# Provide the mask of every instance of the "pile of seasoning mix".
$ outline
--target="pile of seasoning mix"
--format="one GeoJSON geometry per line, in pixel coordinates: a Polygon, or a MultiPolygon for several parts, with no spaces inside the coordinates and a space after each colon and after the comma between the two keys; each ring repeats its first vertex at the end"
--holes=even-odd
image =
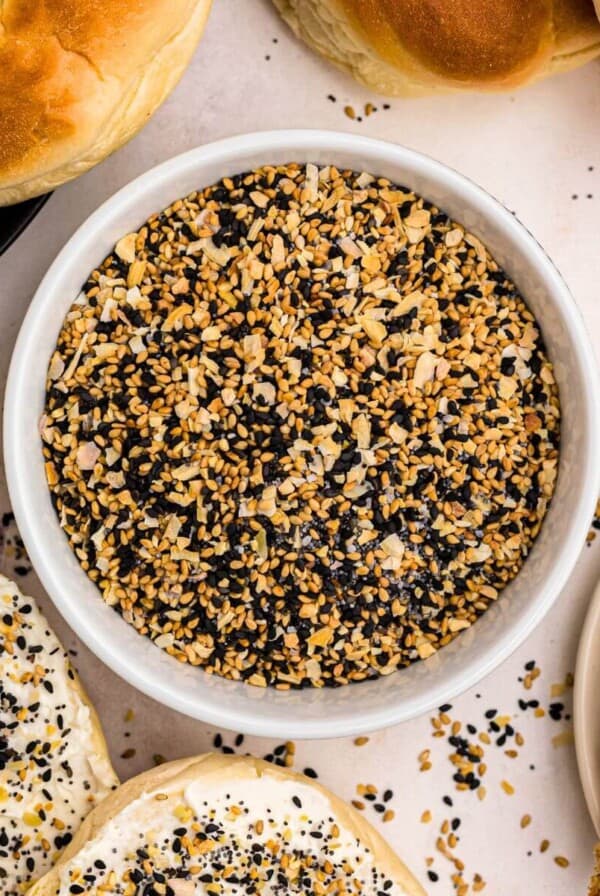
{"type": "Polygon", "coordinates": [[[64,321],[48,370],[45,410],[41,425],[47,477],[58,518],[83,568],[109,603],[138,631],[177,658],[225,677],[278,688],[334,686],[383,675],[434,653],[477,620],[519,571],[542,525],[557,475],[560,420],[557,387],[537,322],[516,289],[479,240],[410,189],[368,174],[290,163],[237,175],[181,199],[122,239],[87,281],[64,321]]]}

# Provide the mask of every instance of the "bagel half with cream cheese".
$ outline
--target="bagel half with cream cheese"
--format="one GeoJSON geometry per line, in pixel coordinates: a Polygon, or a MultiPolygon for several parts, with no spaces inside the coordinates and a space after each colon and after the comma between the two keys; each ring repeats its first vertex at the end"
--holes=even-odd
{"type": "Polygon", "coordinates": [[[21,896],[32,882],[46,873],[69,843],[82,820],[96,804],[119,784],[111,766],[100,725],[62,646],[31,598],[23,596],[15,584],[0,575],[0,891],[3,896],[21,896]]]}
{"type": "Polygon", "coordinates": [[[382,838],[361,815],[312,780],[250,757],[208,755],[166,763],[125,783],[88,816],[59,863],[30,890],[30,896],[70,896],[74,894],[124,896],[149,893],[176,896],[306,893],[359,893],[368,896],[384,893],[394,896],[425,896],[422,888],[382,838]]]}

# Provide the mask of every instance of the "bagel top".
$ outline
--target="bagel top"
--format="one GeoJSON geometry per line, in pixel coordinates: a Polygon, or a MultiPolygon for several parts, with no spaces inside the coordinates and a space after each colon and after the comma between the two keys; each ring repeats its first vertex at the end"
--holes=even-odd
{"type": "Polygon", "coordinates": [[[98,720],[81,687],[65,651],[31,598],[24,597],[12,582],[0,575],[0,892],[5,896],[15,896],[24,892],[31,881],[45,874],[69,842],[85,816],[118,782],[109,760],[98,720]]]}
{"type": "Polygon", "coordinates": [[[164,764],[125,783],[89,815],[59,864],[30,890],[30,896],[72,896],[76,894],[122,896],[149,894],[160,896],[200,896],[206,894],[237,896],[248,894],[326,893],[403,896],[426,896],[421,887],[377,832],[359,814],[312,780],[249,757],[207,755],[164,764]]]}
{"type": "Polygon", "coordinates": [[[273,0],[297,34],[319,51],[371,88],[384,94],[405,95],[463,89],[486,90],[510,90],[547,75],[582,64],[600,53],[600,26],[591,0],[412,0],[273,0]]]}
{"type": "Polygon", "coordinates": [[[148,119],[178,81],[191,57],[204,26],[212,0],[92,0],[0,0],[0,66],[3,88],[0,94],[0,206],[15,203],[50,190],[87,170],[131,137],[148,119]]]}

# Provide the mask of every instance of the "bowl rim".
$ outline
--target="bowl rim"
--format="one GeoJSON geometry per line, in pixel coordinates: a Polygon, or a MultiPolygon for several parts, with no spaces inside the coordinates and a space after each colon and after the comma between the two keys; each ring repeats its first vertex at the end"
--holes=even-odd
{"type": "Polygon", "coordinates": [[[532,268],[542,271],[552,286],[553,299],[565,321],[582,370],[587,439],[580,449],[586,467],[584,478],[589,485],[581,495],[555,563],[524,611],[519,627],[508,627],[481,658],[468,660],[462,670],[406,708],[402,703],[370,711],[357,718],[349,711],[335,722],[335,732],[327,718],[285,721],[285,734],[295,738],[322,738],[360,734],[414,718],[456,697],[486,677],[521,645],[551,607],[565,585],[584,544],[600,488],[600,466],[593,463],[600,454],[600,388],[594,372],[597,366],[579,309],[555,264],[523,224],[486,190],[452,168],[424,154],[387,141],[328,130],[286,129],[243,134],[202,145],[166,160],[126,184],[87,217],[68,240],[44,276],[25,315],[13,352],[6,385],[4,412],[4,459],[9,493],[17,524],[39,579],[61,615],[92,652],[121,677],[147,695],[176,710],[213,725],[260,736],[281,736],[283,727],[261,717],[259,702],[248,701],[247,712],[232,711],[224,704],[217,709],[205,705],[200,688],[192,699],[181,695],[166,682],[148,681],[144,666],[131,664],[120,648],[116,649],[86,624],[86,612],[63,593],[58,568],[47,545],[48,537],[28,502],[31,487],[23,454],[20,450],[18,418],[30,359],[35,350],[32,334],[47,293],[61,277],[62,266],[76,258],[90,235],[150,188],[169,181],[178,172],[191,171],[197,165],[220,160],[224,162],[244,153],[282,151],[330,151],[333,165],[338,151],[360,151],[408,165],[417,179],[421,172],[465,195],[465,209],[476,207],[483,217],[500,222],[514,240],[525,244],[532,268]]]}

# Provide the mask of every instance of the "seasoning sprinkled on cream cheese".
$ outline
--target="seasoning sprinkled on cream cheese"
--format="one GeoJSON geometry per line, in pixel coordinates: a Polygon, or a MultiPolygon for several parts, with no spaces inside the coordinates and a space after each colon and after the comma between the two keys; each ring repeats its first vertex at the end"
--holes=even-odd
{"type": "Polygon", "coordinates": [[[400,877],[395,879],[393,866],[380,857],[385,867],[380,868],[367,833],[363,841],[341,818],[325,793],[299,780],[249,772],[235,760],[227,761],[208,756],[209,764],[217,759],[217,769],[192,780],[151,788],[107,820],[70,861],[61,866],[56,896],[71,896],[78,893],[94,896],[109,892],[113,896],[134,896],[141,893],[156,896],[184,896],[260,894],[314,893],[358,893],[368,896],[385,893],[394,896],[417,892],[417,888],[406,889],[400,877]]]}
{"type": "Polygon", "coordinates": [[[94,727],[90,710],[80,695],[68,657],[57,638],[31,598],[26,597],[6,578],[0,576],[0,892],[5,896],[20,896],[34,880],[45,874],[69,842],[86,814],[118,783],[94,727]]]}

